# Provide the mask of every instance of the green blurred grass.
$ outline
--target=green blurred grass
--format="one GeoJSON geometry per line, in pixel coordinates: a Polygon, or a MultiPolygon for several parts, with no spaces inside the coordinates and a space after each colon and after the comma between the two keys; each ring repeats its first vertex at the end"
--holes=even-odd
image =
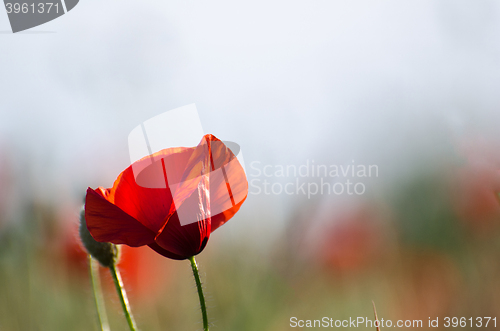
{"type": "MultiPolygon", "coordinates": [[[[320,319],[325,316],[340,319],[363,317],[374,318],[370,300],[375,300],[380,319],[422,319],[425,327],[428,318],[451,316],[463,317],[494,316],[500,309],[500,234],[496,224],[500,219],[495,214],[491,230],[477,232],[459,219],[447,194],[446,183],[438,173],[419,177],[402,185],[390,201],[392,217],[387,220],[383,231],[372,235],[382,237],[384,247],[370,263],[346,270],[322,260],[321,255],[307,253],[303,248],[321,242],[294,244],[296,238],[303,233],[305,220],[289,222],[289,226],[268,250],[256,249],[260,239],[211,245],[197,257],[206,293],[211,330],[266,331],[292,330],[289,321],[293,315],[300,319],[320,319]]],[[[57,206],[31,203],[25,207],[18,219],[3,226],[0,233],[0,331],[48,330],[98,330],[97,320],[90,282],[84,260],[80,264],[69,264],[60,237],[69,235],[62,231],[56,217],[57,206]]],[[[145,300],[132,290],[129,294],[133,310],[141,330],[200,330],[202,326],[195,285],[188,261],[173,261],[163,258],[161,262],[170,272],[165,277],[166,287],[158,287],[157,295],[145,300]]],[[[112,330],[127,330],[116,293],[109,291],[112,279],[104,271],[102,281],[106,289],[106,304],[112,330]]]]}

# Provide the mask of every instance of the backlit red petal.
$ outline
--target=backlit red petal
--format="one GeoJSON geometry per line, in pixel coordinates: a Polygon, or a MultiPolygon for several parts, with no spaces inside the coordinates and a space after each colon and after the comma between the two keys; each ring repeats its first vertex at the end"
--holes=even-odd
{"type": "Polygon", "coordinates": [[[152,243],[148,245],[151,249],[152,249],[159,254],[168,258],[178,260],[182,260],[186,259],[186,257],[179,255],[173,253],[164,249],[161,247],[155,242],[152,243]]]}
{"type": "Polygon", "coordinates": [[[185,225],[180,224],[177,212],[175,212],[155,239],[155,241],[162,249],[182,258],[185,259],[198,254],[203,250],[210,236],[210,220],[205,220],[185,225]]]}
{"type": "Polygon", "coordinates": [[[88,229],[96,241],[105,242],[111,242],[115,244],[126,244],[133,247],[145,245],[154,241],[155,233],[148,229],[135,219],[113,204],[104,198],[101,193],[89,188],[87,191],[85,207],[85,217],[88,229]]]}
{"type": "Polygon", "coordinates": [[[165,218],[169,214],[172,203],[172,195],[168,183],[171,181],[179,180],[183,170],[193,151],[193,148],[173,148],[161,151],[139,161],[134,164],[121,173],[110,190],[107,199],[155,233],[159,231],[164,224],[165,218]],[[142,169],[139,173],[136,169],[142,169]],[[142,166],[147,163],[149,166],[142,166]]]}
{"type": "Polygon", "coordinates": [[[247,196],[248,192],[248,184],[245,173],[238,160],[234,158],[227,163],[221,166],[210,174],[210,202],[212,219],[211,222],[211,230],[212,232],[229,220],[240,208],[247,196]]]}

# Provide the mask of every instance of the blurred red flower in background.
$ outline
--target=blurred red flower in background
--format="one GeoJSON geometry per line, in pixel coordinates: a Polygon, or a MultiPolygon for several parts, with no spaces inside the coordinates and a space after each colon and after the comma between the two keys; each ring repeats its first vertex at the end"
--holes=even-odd
{"type": "MultiPolygon", "coordinates": [[[[118,265],[124,281],[125,287],[132,295],[136,299],[144,303],[149,302],[153,303],[154,299],[161,298],[161,294],[170,283],[169,277],[175,275],[174,264],[168,265],[160,263],[163,258],[148,248],[144,247],[132,248],[125,245],[121,245],[120,250],[118,265]]],[[[62,253],[64,258],[64,262],[69,278],[73,281],[81,281],[88,282],[89,267],[88,264],[88,254],[82,243],[77,239],[78,235],[78,224],[65,222],[67,217],[62,220],[62,231],[63,235],[59,236],[61,247],[56,251],[62,253]]],[[[115,289],[111,281],[103,282],[103,288],[112,293],[115,289]]],[[[109,278],[109,274],[106,269],[101,269],[102,277],[109,278]]]]}
{"type": "Polygon", "coordinates": [[[460,219],[471,228],[477,231],[489,231],[494,227],[499,226],[500,214],[500,205],[497,194],[500,192],[500,147],[490,142],[479,139],[470,139],[461,145],[460,153],[467,161],[457,170],[456,184],[453,188],[454,207],[460,219]]]}
{"type": "Polygon", "coordinates": [[[239,209],[247,196],[248,186],[244,170],[230,149],[213,135],[205,135],[198,146],[193,148],[170,148],[157,152],[134,163],[119,175],[112,188],[106,189],[100,187],[96,190],[89,188],[86,195],[85,214],[88,230],[97,241],[124,244],[135,247],[147,245],[158,253],[169,258],[182,260],[198,254],[203,250],[212,232],[231,218],[239,209]]]}
{"type": "Polygon", "coordinates": [[[374,208],[365,206],[361,206],[353,209],[342,212],[334,220],[335,224],[331,226],[323,232],[323,238],[319,247],[321,260],[326,267],[340,274],[358,272],[369,266],[380,259],[384,254],[384,249],[383,245],[386,235],[381,223],[382,213],[374,208]]]}

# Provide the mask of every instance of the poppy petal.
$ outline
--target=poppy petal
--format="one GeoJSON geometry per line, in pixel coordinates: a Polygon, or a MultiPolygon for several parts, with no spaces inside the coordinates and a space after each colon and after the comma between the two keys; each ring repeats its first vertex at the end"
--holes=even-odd
{"type": "MultiPolygon", "coordinates": [[[[173,195],[173,204],[168,215],[172,215],[176,211],[190,210],[187,208],[180,208],[186,199],[192,195],[194,191],[202,185],[205,189],[209,189],[209,196],[211,200],[217,202],[214,206],[210,201],[210,214],[217,214],[235,206],[235,200],[231,191],[230,184],[234,185],[237,202],[245,199],[247,190],[246,178],[243,169],[229,148],[221,141],[212,135],[209,134],[204,136],[200,143],[193,151],[189,160],[186,165],[186,170],[183,175],[181,183],[170,185],[173,195]],[[246,183],[237,183],[242,180],[246,183]],[[229,169],[229,177],[226,175],[229,169]],[[212,198],[214,193],[215,199],[212,198]]],[[[192,223],[201,220],[196,213],[187,214],[180,212],[179,215],[181,225],[192,223]]],[[[207,194],[198,196],[206,196],[207,194]]],[[[193,205],[194,209],[198,209],[193,205]]]]}
{"type": "Polygon", "coordinates": [[[226,222],[237,212],[247,196],[248,186],[243,169],[230,149],[218,139],[212,135],[206,135],[192,154],[190,159],[186,166],[187,171],[183,175],[181,183],[173,189],[174,195],[174,202],[164,227],[159,232],[155,239],[156,243],[164,249],[175,254],[187,257],[197,254],[202,251],[207,242],[212,229],[211,213],[216,213],[216,226],[218,227],[226,222]]]}
{"type": "Polygon", "coordinates": [[[161,247],[155,242],[152,243],[148,245],[148,246],[156,252],[163,256],[164,256],[171,259],[180,260],[184,260],[185,258],[185,257],[178,255],[166,250],[161,247]]]}
{"type": "Polygon", "coordinates": [[[155,238],[155,242],[162,248],[177,255],[181,256],[185,259],[198,254],[203,250],[210,235],[209,191],[204,187],[208,184],[208,177],[203,175],[203,180],[197,190],[194,191],[191,196],[186,199],[179,209],[174,211],[174,213],[168,217],[168,221],[155,238]],[[184,223],[187,219],[192,220],[193,218],[198,220],[194,222],[184,223]]]}
{"type": "MultiPolygon", "coordinates": [[[[173,203],[168,214],[171,215],[180,208],[184,201],[193,195],[193,192],[201,186],[208,190],[208,176],[210,173],[211,165],[213,162],[211,155],[212,151],[212,140],[220,141],[211,135],[205,135],[200,142],[198,146],[193,149],[179,183],[171,183],[170,186],[173,196],[173,203]]],[[[191,223],[200,219],[193,219],[187,215],[181,215],[181,224],[191,223]],[[189,220],[185,220],[184,217],[189,217],[189,220]]],[[[204,199],[208,194],[198,195],[199,198],[204,199]]]]}
{"type": "Polygon", "coordinates": [[[171,148],[156,153],[135,163],[122,172],[115,182],[108,195],[107,199],[155,233],[159,231],[164,224],[165,218],[169,213],[172,205],[172,195],[169,187],[168,182],[178,180],[182,172],[193,151],[193,148],[171,148]],[[137,169],[142,169],[138,173],[137,169]]]}
{"type": "Polygon", "coordinates": [[[217,229],[224,224],[236,214],[245,200],[242,200],[241,202],[237,204],[233,207],[223,212],[211,217],[211,232],[213,232],[217,229]]]}
{"type": "Polygon", "coordinates": [[[96,240],[102,242],[110,242],[116,244],[126,244],[133,247],[136,247],[148,244],[154,241],[154,233],[135,219],[113,204],[104,198],[102,192],[98,192],[88,187],[86,198],[85,209],[85,218],[87,223],[87,227],[89,231],[96,240]]]}
{"type": "Polygon", "coordinates": [[[239,209],[247,197],[248,191],[248,184],[244,170],[238,160],[234,158],[227,163],[220,166],[220,168],[210,173],[210,204],[212,217],[211,224],[211,230],[212,232],[232,218],[239,209]]]}

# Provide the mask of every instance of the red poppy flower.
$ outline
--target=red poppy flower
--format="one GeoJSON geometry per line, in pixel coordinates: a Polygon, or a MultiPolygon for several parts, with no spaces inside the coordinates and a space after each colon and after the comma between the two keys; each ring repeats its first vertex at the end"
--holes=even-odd
{"type": "Polygon", "coordinates": [[[165,149],[135,162],[119,175],[112,188],[106,189],[100,187],[96,190],[88,188],[86,197],[85,214],[88,230],[97,241],[128,245],[134,247],[146,245],[165,257],[182,260],[198,254],[203,250],[212,232],[231,218],[239,209],[247,196],[248,186],[244,170],[230,149],[213,135],[205,135],[197,147],[189,148],[182,147],[165,149]]]}

